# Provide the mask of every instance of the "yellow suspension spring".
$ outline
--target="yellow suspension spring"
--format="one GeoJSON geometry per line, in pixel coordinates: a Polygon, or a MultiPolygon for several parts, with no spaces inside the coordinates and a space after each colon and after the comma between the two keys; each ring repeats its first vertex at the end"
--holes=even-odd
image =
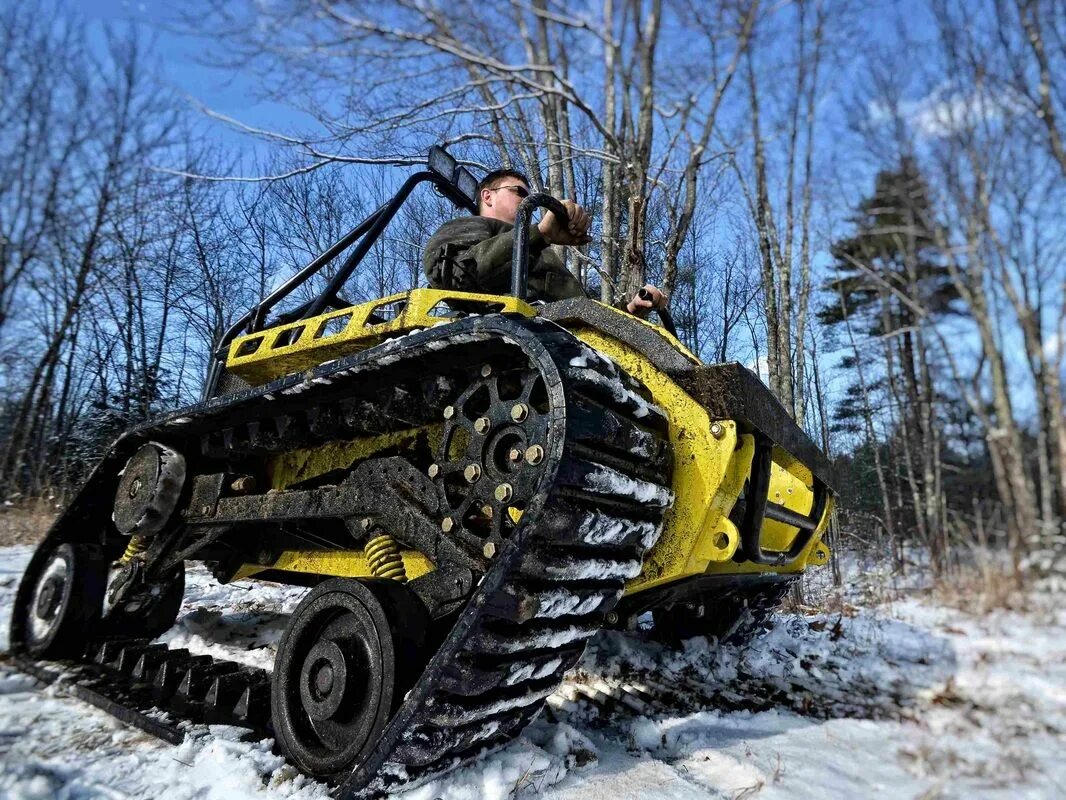
{"type": "Polygon", "coordinates": [[[366,543],[365,554],[372,574],[376,577],[396,580],[402,583],[406,583],[407,579],[405,568],[399,545],[395,539],[389,534],[380,534],[366,543]]]}
{"type": "Polygon", "coordinates": [[[135,536],[131,537],[126,549],[124,553],[119,560],[120,564],[125,565],[133,558],[147,551],[149,544],[149,538],[145,536],[135,536]]]}

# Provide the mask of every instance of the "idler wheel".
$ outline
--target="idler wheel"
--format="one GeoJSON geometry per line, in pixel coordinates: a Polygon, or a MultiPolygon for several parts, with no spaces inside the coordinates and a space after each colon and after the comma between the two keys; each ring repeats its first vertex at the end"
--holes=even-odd
{"type": "Polygon", "coordinates": [[[99,627],[108,572],[108,562],[100,550],[94,546],[68,543],[57,546],[47,558],[39,572],[27,605],[19,610],[24,617],[25,647],[33,657],[53,659],[81,657],[99,627]]]}
{"type": "Polygon", "coordinates": [[[391,581],[359,581],[333,578],[316,586],[297,607],[281,640],[274,667],[272,689],[272,719],[279,747],[300,769],[316,778],[337,781],[346,776],[371,753],[389,719],[424,668],[428,655],[424,640],[429,614],[410,589],[391,581]]]}
{"type": "Polygon", "coordinates": [[[147,536],[157,533],[162,529],[177,507],[186,473],[185,461],[181,454],[159,443],[149,442],[138,450],[127,463],[121,476],[115,497],[113,520],[118,532],[130,536],[147,536]]]}

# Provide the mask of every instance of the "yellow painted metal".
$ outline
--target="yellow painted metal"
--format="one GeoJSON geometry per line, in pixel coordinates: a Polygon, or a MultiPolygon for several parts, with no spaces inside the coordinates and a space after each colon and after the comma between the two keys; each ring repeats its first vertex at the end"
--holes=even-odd
{"type": "MultiPolygon", "coordinates": [[[[229,580],[233,581],[253,577],[267,570],[349,578],[372,578],[376,576],[364,551],[331,551],[319,550],[297,551],[285,551],[271,564],[244,563],[229,580]]],[[[402,550],[401,554],[405,573],[409,581],[431,572],[435,567],[426,556],[416,550],[402,550]]]]}
{"type": "Polygon", "coordinates": [[[449,300],[480,313],[511,312],[531,317],[537,312],[528,304],[514,297],[427,289],[417,289],[236,338],[230,345],[226,367],[230,372],[255,385],[295,372],[306,370],[328,361],[370,348],[384,341],[413,331],[452,321],[449,300]]]}
{"type": "Polygon", "coordinates": [[[435,450],[442,434],[443,423],[350,440],[334,441],[313,447],[289,451],[278,455],[268,465],[271,488],[280,490],[299,482],[314,478],[336,469],[342,469],[387,450],[391,452],[413,448],[423,437],[430,449],[435,450]]]}
{"type": "MultiPolygon", "coordinates": [[[[819,540],[828,520],[830,505],[811,543],[794,563],[785,569],[732,561],[739,542],[739,531],[728,517],[750,472],[754,451],[754,436],[742,433],[734,420],[715,420],[668,376],[634,348],[588,325],[567,325],[576,336],[609,357],[645,385],[669,419],[669,435],[674,451],[673,490],[676,498],[665,518],[661,538],[645,558],[643,572],[627,584],[627,593],[638,592],[697,575],[760,572],[803,571],[814,549],[826,547],[819,540]]],[[[813,504],[811,471],[783,450],[774,448],[770,480],[770,499],[800,513],[808,514],[813,504]]],[[[797,529],[767,520],[762,529],[764,549],[785,550],[794,539],[797,529]]],[[[826,563],[816,557],[811,564],[826,563]]]]}
{"type": "MultiPolygon", "coordinates": [[[[784,570],[732,560],[739,543],[739,531],[728,518],[749,474],[754,451],[753,437],[740,431],[735,420],[712,420],[705,409],[631,346],[582,323],[567,324],[576,336],[607,355],[644,384],[667,415],[675,459],[673,486],[676,500],[666,516],[661,540],[646,557],[643,572],[626,586],[630,594],[696,575],[784,571],[796,572],[828,561],[828,548],[820,540],[833,508],[831,499],[814,538],[798,559],[784,570]]],[[[450,322],[448,301],[482,304],[482,313],[505,311],[535,316],[533,307],[511,297],[419,289],[238,338],[231,344],[227,369],[254,384],[307,369],[418,329],[450,322]]],[[[377,436],[324,444],[279,455],[269,465],[272,488],[281,489],[383,452],[413,448],[423,436],[433,450],[440,439],[440,424],[377,436]]],[[[232,579],[252,576],[267,569],[343,577],[373,577],[364,551],[286,551],[272,565],[244,564],[232,579]]],[[[812,476],[808,468],[780,448],[774,448],[768,500],[807,515],[813,505],[812,476]]],[[[785,550],[796,536],[796,528],[767,520],[761,533],[764,549],[785,550]]],[[[416,579],[434,566],[418,551],[401,552],[408,579],[416,579]]],[[[698,358],[660,327],[641,320],[693,364],[698,358]]]]}

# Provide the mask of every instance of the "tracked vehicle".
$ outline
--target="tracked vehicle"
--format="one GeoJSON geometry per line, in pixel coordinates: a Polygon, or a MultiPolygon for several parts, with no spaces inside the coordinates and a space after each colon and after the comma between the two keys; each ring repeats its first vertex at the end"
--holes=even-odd
{"type": "Polygon", "coordinates": [[[829,464],[756,377],[738,364],[704,365],[667,330],[588,299],[533,305],[526,300],[528,222],[536,206],[566,214],[552,198],[536,194],[522,202],[516,222],[511,296],[420,289],[353,306],[339,295],[352,272],[415,186],[428,181],[460,208],[475,213],[474,178],[437,147],[427,169],[412,176],[395,197],[235,324],[220,343],[202,401],[130,430],[115,442],[39,546],[20,584],[11,625],[12,647],[26,668],[46,677],[53,661],[76,674],[79,695],[156,734],[180,742],[174,719],[226,722],[266,733],[300,770],[334,784],[339,795],[372,794],[439,772],[515,736],[540,710],[593,635],[604,626],[624,628],[649,611],[664,638],[727,634],[743,619],[773,606],[795,576],[829,558],[821,537],[833,503],[829,464]],[[177,617],[187,561],[204,562],[220,581],[264,580],[310,586],[284,632],[271,674],[152,643],[177,617]],[[287,314],[274,307],[351,248],[324,290],[287,314]]]}

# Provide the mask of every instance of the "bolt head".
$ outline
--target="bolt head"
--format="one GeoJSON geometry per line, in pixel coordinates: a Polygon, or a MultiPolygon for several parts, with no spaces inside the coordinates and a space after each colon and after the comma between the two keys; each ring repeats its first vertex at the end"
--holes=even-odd
{"type": "Polygon", "coordinates": [[[430,478],[436,478],[440,473],[440,466],[435,463],[430,465],[427,472],[430,478]]]}
{"type": "Polygon", "coordinates": [[[481,507],[481,513],[486,517],[490,519],[493,517],[493,508],[490,504],[486,504],[481,507]]]}
{"type": "Polygon", "coordinates": [[[139,492],[142,486],[142,482],[140,478],[135,478],[131,485],[129,489],[129,496],[132,500],[139,492]]]}
{"type": "Polygon", "coordinates": [[[363,518],[360,522],[360,526],[363,531],[367,531],[371,528],[372,522],[370,518],[363,518]]]}
{"type": "Polygon", "coordinates": [[[445,420],[450,420],[455,416],[456,410],[454,406],[449,405],[444,408],[443,415],[445,420]]]}
{"type": "Polygon", "coordinates": [[[493,558],[496,553],[496,545],[492,542],[486,542],[483,548],[483,553],[486,558],[493,558]]]}
{"type": "Polygon", "coordinates": [[[617,623],[619,619],[618,615],[615,611],[611,611],[606,615],[605,620],[608,624],[613,625],[617,623]]]}
{"type": "Polygon", "coordinates": [[[534,445],[526,449],[525,455],[526,461],[532,465],[537,465],[543,460],[544,454],[544,450],[542,446],[538,445],[534,445]]]}
{"type": "Polygon", "coordinates": [[[522,403],[519,403],[512,406],[511,413],[511,417],[513,421],[521,423],[528,417],[528,406],[522,403]]]}
{"type": "Polygon", "coordinates": [[[486,417],[479,417],[474,424],[475,431],[479,434],[484,434],[488,432],[491,426],[490,420],[486,417]]]}
{"type": "Polygon", "coordinates": [[[254,477],[250,476],[241,476],[234,480],[231,485],[231,490],[237,493],[247,493],[252,491],[255,489],[256,483],[254,477]]]}
{"type": "Polygon", "coordinates": [[[480,373],[482,377],[490,377],[492,374],[492,368],[490,364],[485,364],[480,368],[480,373]]]}
{"type": "Polygon", "coordinates": [[[448,533],[452,531],[455,525],[454,520],[450,517],[445,517],[442,521],[441,526],[442,532],[448,533]]]}
{"type": "Polygon", "coordinates": [[[494,493],[495,498],[498,502],[505,503],[510,501],[513,495],[513,487],[508,483],[502,483],[497,486],[494,493]]]}
{"type": "Polygon", "coordinates": [[[469,464],[464,470],[464,478],[469,483],[474,483],[481,477],[482,471],[481,467],[476,464],[469,464]]]}
{"type": "Polygon", "coordinates": [[[719,439],[723,437],[725,433],[725,427],[719,422],[714,422],[711,426],[711,433],[715,438],[719,439]]]}
{"type": "Polygon", "coordinates": [[[523,451],[518,448],[511,448],[508,454],[508,460],[512,463],[517,463],[521,461],[523,457],[523,451]]]}

